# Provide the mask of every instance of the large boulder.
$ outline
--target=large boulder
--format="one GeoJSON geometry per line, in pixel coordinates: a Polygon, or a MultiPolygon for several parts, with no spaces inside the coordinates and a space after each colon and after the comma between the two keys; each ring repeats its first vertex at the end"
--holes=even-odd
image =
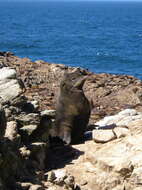
{"type": "Polygon", "coordinates": [[[11,102],[23,92],[23,88],[20,84],[17,78],[16,77],[16,72],[15,70],[8,67],[4,67],[0,69],[0,102],[3,103],[7,102],[11,102]]]}

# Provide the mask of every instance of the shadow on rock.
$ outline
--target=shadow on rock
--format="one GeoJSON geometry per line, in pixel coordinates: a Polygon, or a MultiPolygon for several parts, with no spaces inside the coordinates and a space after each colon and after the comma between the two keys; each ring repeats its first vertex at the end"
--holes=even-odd
{"type": "Polygon", "coordinates": [[[72,164],[72,160],[78,159],[79,156],[85,153],[82,151],[80,151],[68,145],[64,145],[63,141],[57,138],[53,138],[55,139],[51,140],[51,146],[49,150],[48,156],[48,160],[45,162],[48,163],[47,168],[49,170],[62,168],[66,165],[68,164],[72,164]]]}

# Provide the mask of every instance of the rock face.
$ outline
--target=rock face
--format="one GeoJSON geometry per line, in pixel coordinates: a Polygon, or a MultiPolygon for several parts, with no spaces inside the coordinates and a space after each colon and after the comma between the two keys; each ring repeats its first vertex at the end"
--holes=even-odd
{"type": "Polygon", "coordinates": [[[6,126],[6,120],[5,113],[1,105],[0,106],[0,140],[4,137],[6,126]]]}
{"type": "Polygon", "coordinates": [[[57,133],[62,140],[68,144],[72,143],[76,143],[83,139],[83,135],[87,128],[87,125],[89,121],[90,113],[90,105],[88,99],[86,98],[82,89],[85,81],[86,80],[86,76],[82,77],[82,74],[80,69],[78,69],[73,72],[69,73],[65,73],[64,77],[61,82],[60,87],[60,94],[57,102],[56,115],[56,120],[55,122],[57,130],[57,133]]]}
{"type": "Polygon", "coordinates": [[[90,190],[95,189],[102,190],[111,189],[109,190],[116,189],[135,189],[135,187],[141,188],[141,180],[140,178],[141,174],[137,171],[141,171],[141,161],[142,156],[141,151],[141,135],[134,136],[129,136],[122,139],[112,141],[108,143],[100,145],[98,144],[92,143],[92,141],[88,142],[84,145],[77,145],[73,147],[85,153],[77,160],[73,160],[74,167],[71,167],[71,165],[66,166],[67,171],[72,173],[75,177],[76,181],[81,187],[81,189],[88,189],[90,190]],[[85,182],[87,181],[86,185],[81,186],[83,180],[85,182]],[[138,172],[136,175],[136,171],[138,172]]]}
{"type": "Polygon", "coordinates": [[[30,59],[26,58],[21,59],[8,52],[0,52],[0,103],[2,104],[0,108],[0,190],[9,190],[13,189],[20,190],[30,189],[71,190],[75,190],[79,189],[84,190],[138,190],[142,189],[141,175],[142,173],[142,137],[142,100],[141,96],[142,92],[142,82],[132,76],[127,76],[104,74],[94,74],[81,69],[82,76],[86,75],[88,76],[83,89],[85,94],[92,104],[92,110],[90,124],[94,124],[93,131],[93,140],[86,141],[85,143],[71,146],[62,146],[58,143],[49,145],[49,132],[53,131],[51,126],[54,126],[55,112],[55,101],[58,91],[60,82],[65,72],[71,72],[75,69],[59,64],[50,64],[43,61],[32,62],[30,59]],[[53,108],[49,112],[48,108],[53,108]],[[25,84],[26,91],[23,89],[25,84]],[[21,78],[24,84],[19,80],[21,78]],[[11,88],[11,94],[8,93],[11,88]]]}
{"type": "MultiPolygon", "coordinates": [[[[121,110],[128,108],[136,108],[141,111],[141,99],[142,85],[141,81],[131,76],[122,75],[102,74],[94,74],[82,69],[83,72],[89,75],[84,86],[84,92],[88,99],[92,101],[94,105],[94,109],[92,110],[91,117],[90,121],[92,122],[97,121],[107,115],[112,115],[117,113],[121,110]]],[[[39,102],[39,106],[41,110],[50,109],[55,109],[56,96],[58,92],[60,82],[65,72],[69,71],[70,72],[74,70],[74,68],[70,67],[60,64],[50,64],[41,60],[33,62],[27,58],[20,58],[15,56],[11,53],[4,52],[6,53],[1,52],[0,61],[3,66],[9,66],[14,68],[17,70],[18,74],[24,83],[27,90],[26,90],[25,94],[31,100],[37,100],[37,97],[39,102]]]]}
{"type": "Polygon", "coordinates": [[[97,122],[96,121],[96,125],[101,126],[99,127],[108,126],[114,124],[118,125],[116,126],[120,126],[122,125],[127,126],[129,122],[130,123],[131,122],[142,118],[142,114],[140,111],[140,113],[133,109],[128,109],[124,110],[118,113],[117,115],[105,117],[104,119],[97,122]]]}
{"type": "Polygon", "coordinates": [[[3,190],[20,189],[24,189],[22,182],[29,181],[32,183],[28,186],[31,189],[44,189],[42,185],[36,172],[38,170],[43,170],[45,167],[45,161],[47,157],[47,152],[49,145],[48,139],[51,120],[50,114],[48,117],[49,110],[47,114],[40,113],[37,109],[37,102],[31,102],[23,95],[23,91],[24,85],[17,76],[15,69],[12,69],[8,67],[3,67],[3,64],[1,64],[0,73],[0,134],[0,189],[3,190]],[[37,185],[32,185],[35,183],[37,185]],[[42,138],[44,135],[44,139],[42,138]]]}
{"type": "MultiPolygon", "coordinates": [[[[142,111],[142,105],[141,107],[142,100],[141,96],[142,92],[142,82],[134,77],[125,75],[115,75],[103,73],[101,74],[95,74],[82,69],[82,72],[88,76],[83,89],[86,96],[94,105],[91,114],[90,123],[94,123],[102,118],[107,115],[113,115],[117,113],[121,110],[128,108],[135,108],[140,111],[142,111]]],[[[24,83],[26,90],[25,94],[31,101],[35,100],[39,100],[39,107],[41,110],[50,109],[55,109],[55,105],[56,99],[58,93],[60,82],[65,72],[71,72],[75,69],[61,64],[52,64],[42,61],[37,61],[33,62],[27,58],[20,58],[15,56],[11,53],[1,53],[0,61],[3,65],[12,67],[16,69],[18,74],[24,83]]]]}
{"type": "Polygon", "coordinates": [[[97,123],[103,124],[103,128],[100,124],[100,130],[99,128],[93,131],[93,137],[96,143],[89,141],[84,144],[80,145],[74,145],[73,147],[83,153],[77,160],[74,160],[70,163],[74,164],[74,168],[70,164],[65,166],[65,169],[69,172],[75,177],[76,181],[83,190],[87,189],[92,190],[92,189],[103,190],[112,190],[123,189],[127,190],[132,189],[138,189],[142,188],[141,183],[141,161],[142,157],[141,148],[142,122],[141,113],[133,109],[127,109],[115,115],[110,117],[112,119],[110,120],[106,117],[101,121],[97,123]],[[120,121],[118,118],[122,119],[123,117],[126,118],[124,122],[125,126],[119,125],[120,121]],[[112,122],[116,124],[113,127],[113,129],[106,129],[112,122]],[[109,124],[108,121],[112,121],[109,124]],[[131,120],[133,116],[133,121],[131,120]],[[104,121],[107,121],[105,124],[104,121]]]}

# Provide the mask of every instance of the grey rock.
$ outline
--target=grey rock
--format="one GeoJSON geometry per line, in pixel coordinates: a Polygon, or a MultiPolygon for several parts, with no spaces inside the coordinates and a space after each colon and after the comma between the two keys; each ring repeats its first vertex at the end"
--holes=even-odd
{"type": "Polygon", "coordinates": [[[5,113],[1,105],[0,106],[0,141],[2,139],[5,133],[6,127],[6,120],[5,113]]]}
{"type": "Polygon", "coordinates": [[[36,111],[39,107],[39,102],[35,100],[36,101],[32,101],[30,102],[33,106],[36,111]]]}
{"type": "Polygon", "coordinates": [[[23,93],[23,86],[17,78],[16,76],[16,72],[15,70],[8,67],[5,67],[0,69],[0,99],[1,103],[10,102],[11,102],[17,97],[23,93]]]}
{"type": "Polygon", "coordinates": [[[64,181],[67,177],[67,175],[66,170],[56,170],[54,171],[56,178],[55,182],[57,185],[61,185],[61,187],[64,183],[64,181]]]}
{"type": "Polygon", "coordinates": [[[137,185],[141,185],[142,183],[142,167],[137,167],[139,168],[134,168],[134,169],[131,176],[130,181],[130,183],[135,184],[135,187],[137,185]]]}
{"type": "Polygon", "coordinates": [[[58,190],[57,187],[53,186],[54,187],[49,187],[46,189],[51,190],[58,190]]]}
{"type": "Polygon", "coordinates": [[[47,180],[51,182],[53,182],[56,178],[54,171],[50,171],[46,173],[47,177],[47,180]]]}
{"type": "Polygon", "coordinates": [[[64,181],[67,187],[69,187],[74,188],[75,184],[75,181],[74,176],[69,175],[64,181]]]}
{"type": "Polygon", "coordinates": [[[5,112],[6,118],[11,117],[11,113],[12,114],[10,109],[9,108],[5,108],[5,112]]]}
{"type": "Polygon", "coordinates": [[[27,136],[30,136],[33,132],[33,131],[37,129],[37,125],[25,125],[24,127],[20,128],[20,131],[24,131],[22,132],[27,134],[27,136]]]}
{"type": "Polygon", "coordinates": [[[6,132],[5,133],[5,137],[12,141],[18,145],[20,145],[21,139],[20,135],[18,133],[17,122],[15,121],[9,121],[11,122],[7,122],[6,132]]]}
{"type": "Polygon", "coordinates": [[[32,136],[31,138],[32,133],[36,130],[38,126],[36,125],[31,125],[33,124],[29,125],[26,125],[19,129],[19,132],[21,136],[23,142],[26,143],[30,143],[32,140],[32,136]]]}
{"type": "Polygon", "coordinates": [[[17,176],[17,178],[21,177],[25,175],[24,172],[25,172],[24,168],[25,164],[21,158],[20,154],[17,148],[13,142],[14,141],[7,140],[9,141],[4,141],[1,143],[0,144],[1,155],[0,162],[0,178],[2,179],[3,187],[4,185],[4,190],[11,189],[16,189],[15,184],[16,181],[15,176],[17,176]]]}
{"type": "Polygon", "coordinates": [[[2,80],[11,79],[15,79],[16,77],[16,73],[15,69],[12,69],[8,67],[4,67],[0,69],[0,82],[2,80]]]}
{"type": "Polygon", "coordinates": [[[22,157],[23,158],[28,159],[31,154],[31,151],[26,148],[28,147],[24,146],[19,149],[19,150],[22,157]]]}
{"type": "Polygon", "coordinates": [[[28,189],[31,190],[44,190],[44,188],[40,185],[30,185],[32,186],[28,189]]]}
{"type": "Polygon", "coordinates": [[[115,127],[113,130],[114,134],[115,133],[117,137],[118,138],[124,137],[131,134],[129,129],[124,127],[115,127]]]}
{"type": "Polygon", "coordinates": [[[47,152],[48,144],[46,143],[42,143],[38,142],[36,143],[32,143],[29,148],[31,152],[31,156],[32,160],[36,161],[34,163],[36,164],[36,168],[42,169],[41,170],[45,168],[45,160],[47,152]]]}
{"type": "Polygon", "coordinates": [[[140,119],[142,119],[142,113],[138,112],[134,109],[126,109],[122,111],[115,115],[111,116],[107,116],[103,119],[95,123],[95,125],[97,125],[101,127],[110,125],[115,124],[118,126],[126,125],[124,126],[126,126],[133,121],[140,119]]]}
{"type": "Polygon", "coordinates": [[[56,110],[45,110],[41,112],[41,116],[46,116],[44,115],[49,116],[50,116],[54,118],[56,114],[56,110]]]}
{"type": "Polygon", "coordinates": [[[22,126],[22,125],[24,126],[20,128],[20,133],[24,140],[26,142],[30,141],[31,142],[47,142],[49,139],[49,130],[51,129],[52,123],[51,119],[49,119],[46,115],[41,117],[40,116],[39,114],[31,113],[26,115],[27,114],[22,115],[17,118],[17,122],[22,126]]]}
{"type": "Polygon", "coordinates": [[[82,186],[88,185],[87,184],[88,182],[86,180],[82,180],[80,184],[82,186]]]}
{"type": "Polygon", "coordinates": [[[0,96],[2,100],[0,101],[5,102],[9,101],[12,102],[12,100],[18,96],[23,92],[17,80],[13,79],[12,80],[0,81],[0,96]]]}
{"type": "Polygon", "coordinates": [[[24,106],[27,102],[27,98],[26,97],[21,95],[21,96],[16,97],[11,103],[12,106],[20,108],[23,108],[24,106]]]}
{"type": "Polygon", "coordinates": [[[27,182],[24,182],[20,183],[20,185],[22,189],[23,190],[29,190],[30,186],[32,186],[32,184],[27,182]]]}
{"type": "Polygon", "coordinates": [[[97,143],[106,143],[117,138],[115,134],[112,130],[93,130],[92,136],[93,140],[97,143]]]}
{"type": "Polygon", "coordinates": [[[30,124],[35,125],[39,125],[40,121],[40,115],[36,113],[31,113],[29,114],[21,114],[20,116],[16,117],[16,119],[19,125],[23,126],[28,125],[32,125],[30,124]]]}
{"type": "Polygon", "coordinates": [[[52,126],[53,122],[51,118],[49,117],[51,116],[44,115],[41,117],[40,124],[39,128],[35,134],[35,137],[38,133],[40,136],[42,141],[46,142],[47,140],[48,142],[49,134],[49,133],[53,125],[52,126]]]}

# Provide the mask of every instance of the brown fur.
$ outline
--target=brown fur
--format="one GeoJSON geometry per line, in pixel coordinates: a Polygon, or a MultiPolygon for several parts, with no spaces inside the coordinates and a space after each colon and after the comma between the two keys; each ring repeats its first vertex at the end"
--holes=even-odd
{"type": "Polygon", "coordinates": [[[82,88],[84,83],[87,78],[87,77],[82,74],[79,68],[75,71],[70,73],[66,73],[63,78],[60,85],[60,94],[57,102],[56,115],[56,125],[59,137],[68,144],[73,143],[77,143],[82,139],[88,123],[90,115],[90,105],[88,100],[85,96],[82,88]]]}

